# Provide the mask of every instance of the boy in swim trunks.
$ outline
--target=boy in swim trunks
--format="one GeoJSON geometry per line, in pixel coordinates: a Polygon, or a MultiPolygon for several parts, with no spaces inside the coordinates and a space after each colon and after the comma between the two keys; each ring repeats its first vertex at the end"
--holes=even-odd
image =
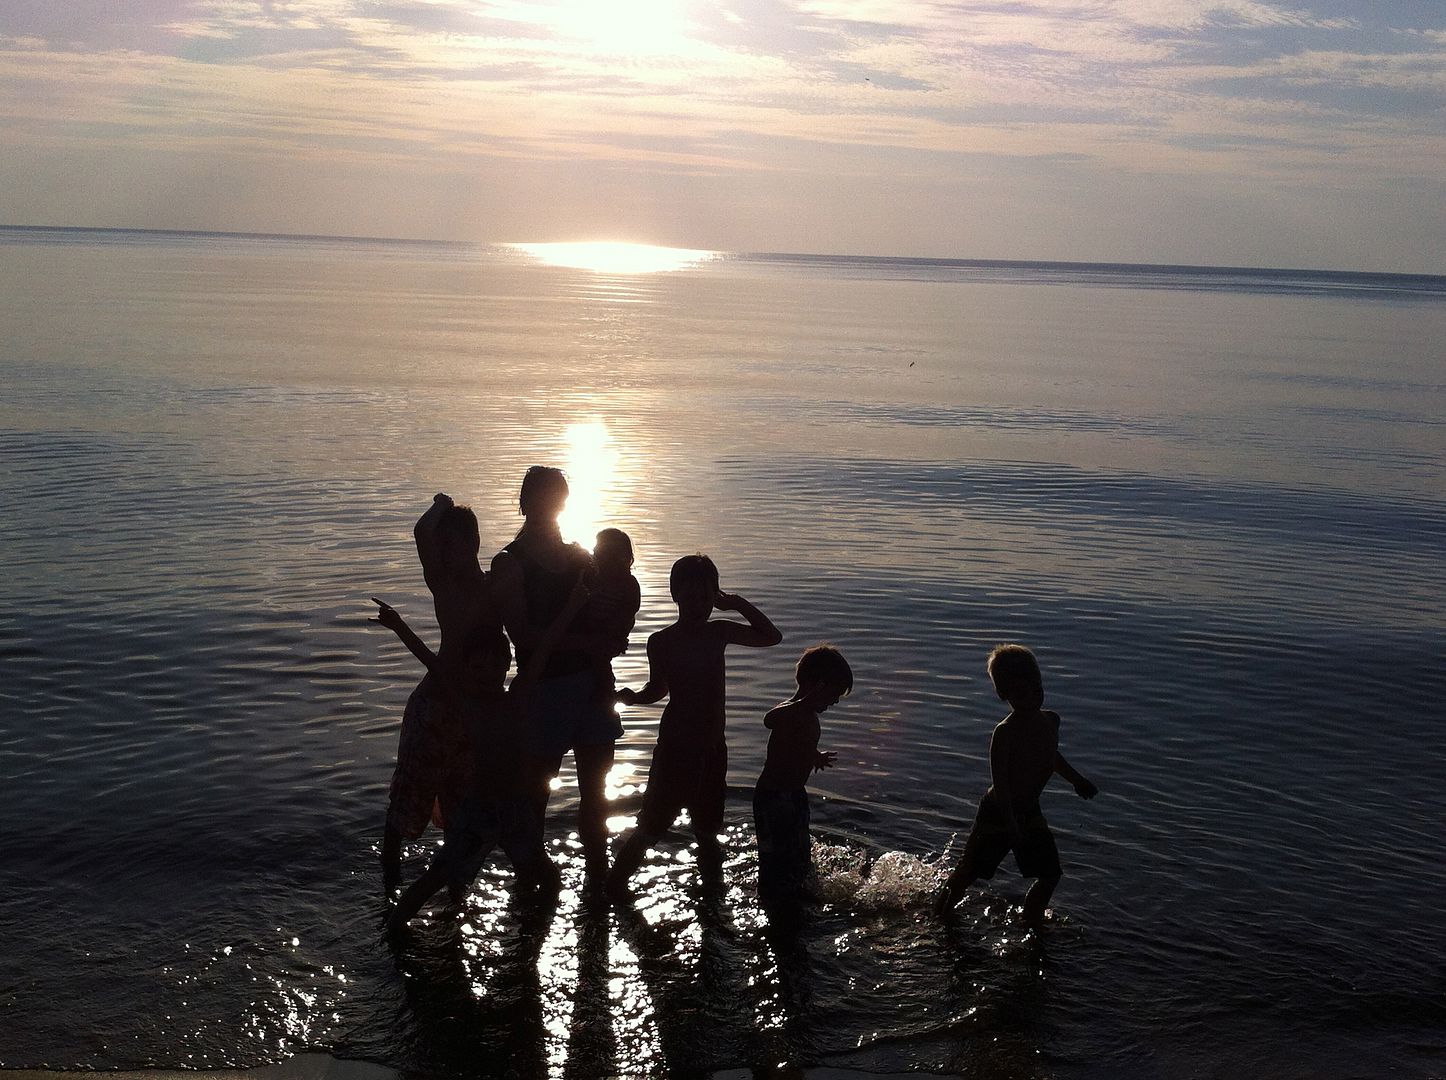
{"type": "Polygon", "coordinates": [[[1023,920],[1034,928],[1042,924],[1046,906],[1062,875],[1056,843],[1040,808],[1039,797],[1053,774],[1058,773],[1086,800],[1097,795],[1097,787],[1071,767],[1058,750],[1059,714],[1043,710],[1042,676],[1034,653],[1020,644],[998,645],[989,656],[986,669],[999,698],[1010,703],[1012,712],[994,728],[990,748],[991,785],[981,799],[962,857],[935,902],[935,914],[943,916],[955,905],[971,882],[991,878],[1007,853],[1013,851],[1021,875],[1036,879],[1025,897],[1023,920]]]}
{"type": "Polygon", "coordinates": [[[678,559],[670,572],[670,591],[679,609],[676,623],[653,634],[648,640],[649,678],[642,690],[621,689],[616,700],[626,705],[651,704],[672,695],[663,713],[637,826],[622,845],[607,880],[607,891],[615,900],[626,897],[629,877],[638,869],[648,849],[670,829],[681,810],[688,809],[699,850],[699,866],[706,881],[721,879],[722,854],[719,842],[726,793],[727,751],[724,737],[726,695],[724,653],[727,646],[770,647],[782,642],[782,635],[766,616],[743,597],[719,591],[718,569],[709,557],[699,554],[678,559]],[[714,609],[742,613],[748,624],[708,618],[714,609]]]}
{"type": "Polygon", "coordinates": [[[796,694],[767,713],[764,722],[770,733],[765,764],[754,791],[753,810],[759,853],[758,891],[765,907],[786,909],[803,896],[812,869],[809,804],[805,784],[815,770],[832,768],[836,754],[819,751],[820,714],[852,691],[853,672],[841,653],[831,645],[820,645],[806,650],[795,668],[796,694]]]}

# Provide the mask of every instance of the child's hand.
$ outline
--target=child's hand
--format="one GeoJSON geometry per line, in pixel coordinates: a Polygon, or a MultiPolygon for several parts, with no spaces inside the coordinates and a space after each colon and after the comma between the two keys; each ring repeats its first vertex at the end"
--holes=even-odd
{"type": "Polygon", "coordinates": [[[1076,793],[1081,797],[1088,800],[1093,798],[1098,792],[1097,786],[1085,778],[1081,777],[1079,781],[1074,786],[1076,793]]]}
{"type": "Polygon", "coordinates": [[[378,623],[395,632],[404,625],[401,616],[390,606],[375,597],[371,597],[372,601],[378,605],[379,610],[377,616],[368,620],[378,623]]]}
{"type": "Polygon", "coordinates": [[[628,706],[633,706],[636,702],[636,691],[630,688],[623,688],[616,691],[614,695],[614,702],[628,706]]]}
{"type": "Polygon", "coordinates": [[[828,769],[833,767],[836,761],[837,756],[836,752],[821,752],[816,752],[816,759],[814,767],[814,771],[828,769]]]}
{"type": "Polygon", "coordinates": [[[448,495],[444,493],[438,493],[434,495],[434,503],[442,502],[445,506],[450,507],[455,504],[454,503],[453,499],[448,495]]]}
{"type": "Polygon", "coordinates": [[[735,594],[724,592],[720,590],[716,595],[714,602],[714,606],[717,610],[726,611],[734,611],[738,610],[738,605],[739,597],[735,594]]]}

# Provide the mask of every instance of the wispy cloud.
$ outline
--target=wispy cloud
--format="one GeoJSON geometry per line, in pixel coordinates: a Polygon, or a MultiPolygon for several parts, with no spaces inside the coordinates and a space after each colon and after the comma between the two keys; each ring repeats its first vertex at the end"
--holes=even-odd
{"type": "Polygon", "coordinates": [[[0,11],[0,133],[9,145],[80,154],[101,148],[227,155],[231,160],[310,160],[451,174],[476,162],[583,162],[646,174],[718,177],[764,174],[959,183],[1007,163],[1011,184],[1033,162],[1039,184],[1051,183],[1044,161],[1095,179],[1166,176],[1365,190],[1374,184],[1436,181],[1446,154],[1446,12],[1426,13],[1426,5],[1275,4],[1254,0],[984,0],[948,4],[919,0],[505,0],[147,0],[118,6],[108,0],[14,0],[0,11]]]}

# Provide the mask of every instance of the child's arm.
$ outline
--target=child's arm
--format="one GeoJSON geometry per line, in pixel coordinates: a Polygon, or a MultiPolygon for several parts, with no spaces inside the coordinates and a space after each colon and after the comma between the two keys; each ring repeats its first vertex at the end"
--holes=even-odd
{"type": "Polygon", "coordinates": [[[445,493],[439,493],[434,496],[434,502],[415,524],[413,533],[423,571],[425,583],[435,592],[439,581],[439,553],[436,538],[436,528],[443,512],[453,505],[453,500],[445,493]]]}
{"type": "Polygon", "coordinates": [[[1098,792],[1097,787],[1090,781],[1072,767],[1060,753],[1056,751],[1054,767],[1054,771],[1073,786],[1077,794],[1086,799],[1092,799],[1098,792]]]}
{"type": "Polygon", "coordinates": [[[374,621],[394,631],[416,658],[431,672],[436,671],[438,659],[436,655],[426,644],[422,642],[396,610],[373,596],[372,601],[379,606],[378,616],[368,621],[374,621]]]}
{"type": "Polygon", "coordinates": [[[741,596],[720,591],[714,602],[715,609],[726,611],[731,610],[742,614],[748,621],[747,627],[728,621],[720,621],[717,625],[723,628],[724,639],[727,643],[755,647],[771,647],[782,643],[783,636],[773,623],[753,605],[741,596]]]}
{"type": "Polygon", "coordinates": [[[567,603],[539,638],[525,668],[520,666],[508,689],[509,695],[527,695],[540,678],[552,653],[563,638],[566,631],[587,600],[588,593],[580,580],[575,583],[567,603]]]}
{"type": "Polygon", "coordinates": [[[669,694],[669,689],[665,656],[665,645],[659,641],[660,634],[654,634],[649,639],[647,647],[649,662],[649,678],[641,690],[635,692],[629,688],[620,689],[615,695],[615,700],[627,706],[654,704],[669,694]]]}

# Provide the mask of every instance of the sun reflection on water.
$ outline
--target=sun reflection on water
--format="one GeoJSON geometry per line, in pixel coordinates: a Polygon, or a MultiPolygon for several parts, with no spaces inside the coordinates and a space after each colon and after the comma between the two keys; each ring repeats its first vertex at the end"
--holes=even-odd
{"type": "Polygon", "coordinates": [[[564,466],[570,492],[565,508],[558,521],[565,539],[591,549],[598,531],[607,524],[616,507],[616,501],[613,497],[619,472],[620,455],[606,425],[599,419],[570,424],[563,434],[566,446],[564,466]]]}
{"type": "Polygon", "coordinates": [[[720,252],[703,249],[687,249],[636,243],[614,242],[574,242],[570,243],[512,243],[505,246],[525,254],[549,266],[586,270],[601,274],[647,274],[688,269],[719,257],[720,252]]]}

